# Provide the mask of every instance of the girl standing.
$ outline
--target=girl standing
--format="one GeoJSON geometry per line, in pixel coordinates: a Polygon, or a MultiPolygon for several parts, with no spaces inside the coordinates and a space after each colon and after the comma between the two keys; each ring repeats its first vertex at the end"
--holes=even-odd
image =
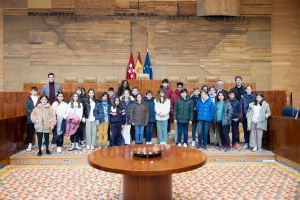
{"type": "Polygon", "coordinates": [[[265,100],[264,102],[264,98],[263,94],[257,94],[255,99],[254,102],[250,103],[249,106],[247,114],[248,128],[248,130],[251,130],[250,139],[250,147],[253,147],[253,151],[262,151],[262,139],[263,131],[267,131],[267,120],[271,113],[269,106],[269,105],[265,100]]]}
{"type": "Polygon", "coordinates": [[[190,99],[191,99],[191,100],[193,104],[193,108],[194,112],[192,124],[192,147],[195,147],[196,137],[197,123],[198,125],[197,116],[197,112],[196,107],[197,103],[200,98],[200,92],[199,88],[194,88],[193,90],[193,94],[190,99]]]}
{"type": "Polygon", "coordinates": [[[131,134],[130,136],[131,130],[130,113],[131,105],[132,107],[133,102],[130,97],[130,91],[126,89],[125,88],[123,95],[121,99],[122,99],[122,104],[125,110],[126,116],[126,122],[122,130],[122,135],[124,139],[125,145],[131,144],[130,143],[131,134]]]}
{"type": "Polygon", "coordinates": [[[158,142],[161,144],[166,144],[168,135],[168,130],[167,132],[168,126],[168,122],[170,115],[170,107],[171,105],[169,97],[168,99],[165,93],[165,89],[163,89],[161,88],[159,92],[158,96],[155,100],[155,110],[156,116],[155,114],[157,130],[158,138],[158,142]]]}
{"type": "Polygon", "coordinates": [[[88,92],[87,98],[85,102],[85,110],[84,115],[83,122],[85,122],[85,128],[87,143],[86,142],[87,148],[88,149],[94,149],[94,147],[96,139],[96,120],[94,114],[95,107],[96,105],[95,92],[93,89],[89,89],[88,92]]]}
{"type": "Polygon", "coordinates": [[[49,133],[53,128],[56,122],[55,115],[54,111],[50,105],[49,100],[48,102],[48,97],[44,95],[45,96],[41,96],[39,100],[39,104],[33,110],[31,114],[31,119],[34,124],[35,129],[37,133],[38,139],[38,150],[39,150],[37,155],[40,156],[42,155],[42,150],[41,152],[43,134],[45,138],[46,154],[50,155],[51,153],[49,150],[49,133]]]}
{"type": "Polygon", "coordinates": [[[149,115],[147,106],[144,102],[143,98],[141,94],[137,94],[136,99],[136,101],[132,106],[130,110],[130,120],[135,129],[135,143],[138,144],[142,144],[143,142],[144,130],[144,126],[147,126],[149,118],[149,115]]]}
{"type": "Polygon", "coordinates": [[[112,133],[110,141],[110,146],[117,146],[121,145],[122,139],[121,131],[124,126],[124,125],[126,122],[126,118],[125,111],[123,108],[121,101],[119,97],[115,97],[112,101],[112,106],[110,111],[110,115],[111,131],[112,133]]]}
{"type": "Polygon", "coordinates": [[[101,100],[96,103],[96,106],[94,111],[94,115],[96,119],[96,123],[99,124],[98,131],[98,142],[100,146],[106,146],[108,142],[108,130],[110,113],[111,105],[109,99],[108,101],[108,96],[107,92],[103,92],[101,96],[101,100]]]}
{"type": "Polygon", "coordinates": [[[152,91],[148,90],[146,93],[146,97],[144,99],[148,109],[149,117],[148,123],[146,127],[145,128],[146,144],[152,144],[152,132],[155,121],[155,105],[154,100],[152,95],[152,91]]]}
{"type": "Polygon", "coordinates": [[[226,94],[222,91],[218,92],[215,116],[216,126],[218,130],[221,143],[221,149],[224,149],[225,153],[226,152],[230,150],[230,142],[229,133],[232,117],[233,113],[233,109],[230,103],[226,99],[226,94]]]}
{"type": "Polygon", "coordinates": [[[121,83],[121,84],[118,90],[117,94],[120,98],[122,96],[125,90],[129,90],[130,94],[131,92],[128,81],[127,80],[123,80],[121,83]]]}
{"type": "Polygon", "coordinates": [[[57,123],[53,130],[53,138],[54,142],[57,146],[57,153],[61,153],[62,152],[63,140],[64,131],[62,125],[63,119],[64,121],[64,116],[65,116],[67,111],[68,105],[65,101],[64,103],[64,93],[62,92],[58,92],[57,97],[56,96],[57,100],[52,104],[53,110],[54,110],[56,115],[57,123]]]}
{"type": "Polygon", "coordinates": [[[67,110],[65,117],[67,123],[66,134],[72,136],[70,137],[71,143],[71,147],[67,150],[70,151],[71,151],[75,149],[80,150],[81,150],[81,148],[78,143],[79,143],[79,127],[83,114],[83,106],[81,102],[80,104],[79,95],[76,93],[71,96],[70,104],[69,102],[67,110]]]}

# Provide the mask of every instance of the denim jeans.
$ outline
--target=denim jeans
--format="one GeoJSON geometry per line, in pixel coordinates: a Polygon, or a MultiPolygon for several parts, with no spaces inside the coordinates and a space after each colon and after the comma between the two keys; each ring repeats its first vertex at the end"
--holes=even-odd
{"type": "Polygon", "coordinates": [[[165,121],[156,121],[157,130],[158,142],[159,143],[163,142],[167,142],[168,132],[167,133],[168,120],[163,120],[165,121]]]}
{"type": "Polygon", "coordinates": [[[145,132],[146,142],[151,142],[152,138],[152,133],[154,122],[148,122],[148,124],[145,128],[145,132]]]}
{"type": "Polygon", "coordinates": [[[192,124],[192,141],[196,141],[196,134],[198,122],[197,121],[193,121],[192,124]]]}
{"type": "Polygon", "coordinates": [[[201,120],[199,121],[198,122],[198,143],[200,147],[202,147],[200,146],[206,147],[207,143],[208,133],[210,125],[210,122],[201,120]]]}
{"type": "Polygon", "coordinates": [[[135,143],[137,144],[141,144],[143,143],[144,127],[145,126],[139,126],[135,125],[134,128],[135,126],[135,143]]]}
{"type": "Polygon", "coordinates": [[[242,126],[243,124],[244,138],[244,143],[250,144],[249,143],[249,133],[248,128],[246,115],[243,116],[242,126]]]}
{"type": "Polygon", "coordinates": [[[184,137],[184,142],[182,142],[187,144],[188,136],[188,127],[189,123],[178,123],[177,121],[177,128],[178,132],[177,143],[181,143],[182,133],[184,137]]]}

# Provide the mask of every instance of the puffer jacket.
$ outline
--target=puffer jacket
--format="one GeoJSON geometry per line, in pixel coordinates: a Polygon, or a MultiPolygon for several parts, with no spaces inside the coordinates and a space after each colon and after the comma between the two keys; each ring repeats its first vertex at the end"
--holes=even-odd
{"type": "Polygon", "coordinates": [[[197,103],[196,107],[198,115],[197,117],[198,121],[204,121],[211,122],[213,120],[214,116],[215,105],[214,104],[210,98],[208,98],[203,102],[201,98],[200,98],[197,103]]]}
{"type": "MultiPolygon", "coordinates": [[[[223,109],[222,114],[222,126],[229,125],[231,125],[233,112],[233,109],[229,101],[225,100],[223,106],[222,111],[223,109]]],[[[218,109],[216,104],[215,115],[215,121],[217,121],[217,115],[218,109]]]]}
{"type": "Polygon", "coordinates": [[[153,122],[157,121],[155,119],[156,114],[155,113],[155,105],[154,100],[153,98],[149,100],[146,96],[144,99],[145,104],[147,105],[149,116],[149,121],[147,122],[153,122]]]}
{"type": "Polygon", "coordinates": [[[174,109],[174,120],[177,120],[178,123],[188,123],[188,122],[193,120],[194,109],[193,108],[193,102],[187,97],[186,99],[180,98],[180,99],[176,101],[174,109]]]}
{"type": "MultiPolygon", "coordinates": [[[[267,120],[268,118],[271,114],[270,108],[268,103],[264,101],[263,100],[262,107],[260,110],[260,115],[259,113],[260,118],[257,123],[257,128],[262,130],[267,131],[267,120]]],[[[251,130],[251,124],[254,113],[254,102],[253,102],[249,104],[249,106],[248,111],[246,117],[247,115],[248,130],[251,130]]]]}
{"type": "Polygon", "coordinates": [[[254,102],[255,98],[255,96],[252,92],[251,95],[247,95],[247,94],[242,95],[240,102],[241,102],[242,106],[242,110],[243,114],[242,116],[242,120],[247,120],[246,116],[248,109],[250,103],[254,102]]]}
{"type": "Polygon", "coordinates": [[[130,118],[130,111],[131,107],[134,102],[130,100],[126,102],[124,97],[121,98],[121,99],[123,107],[124,107],[126,115],[126,123],[127,125],[131,123],[130,118]]]}
{"type": "MultiPolygon", "coordinates": [[[[99,123],[103,123],[105,121],[104,106],[103,107],[104,102],[102,100],[97,102],[95,107],[94,112],[95,119],[99,121],[99,123]]],[[[108,123],[110,120],[110,110],[111,106],[110,101],[107,101],[107,110],[106,110],[108,117],[107,115],[108,119],[108,123]]]]}
{"type": "Polygon", "coordinates": [[[191,98],[190,98],[193,104],[194,113],[193,120],[194,122],[197,121],[197,113],[198,115],[196,107],[197,103],[200,98],[200,96],[191,96],[191,98]]]}
{"type": "Polygon", "coordinates": [[[41,103],[34,108],[31,114],[31,119],[34,124],[35,130],[38,132],[49,133],[54,127],[56,123],[56,119],[55,112],[52,108],[48,102],[44,107],[41,103]]]}

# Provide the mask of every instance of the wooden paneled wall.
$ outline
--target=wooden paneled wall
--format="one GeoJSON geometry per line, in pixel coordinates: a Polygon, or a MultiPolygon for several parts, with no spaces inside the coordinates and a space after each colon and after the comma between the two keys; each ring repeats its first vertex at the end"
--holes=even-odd
{"type": "Polygon", "coordinates": [[[300,108],[300,84],[299,80],[300,74],[300,1],[290,0],[273,0],[272,3],[272,89],[276,90],[280,90],[284,89],[292,92],[294,105],[300,108]]]}
{"type": "Polygon", "coordinates": [[[0,92],[4,90],[4,73],[3,56],[3,11],[1,5],[0,8],[0,92]]]}

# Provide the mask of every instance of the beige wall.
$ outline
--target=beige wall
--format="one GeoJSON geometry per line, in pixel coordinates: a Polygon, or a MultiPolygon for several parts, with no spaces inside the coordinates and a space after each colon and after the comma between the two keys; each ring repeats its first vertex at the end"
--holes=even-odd
{"type": "Polygon", "coordinates": [[[296,0],[273,0],[272,3],[272,83],[272,89],[277,90],[287,90],[293,92],[293,99],[294,105],[300,108],[300,40],[300,1],[296,0]]]}
{"type": "Polygon", "coordinates": [[[143,61],[144,61],[146,49],[149,48],[155,79],[161,79],[172,76],[177,76],[185,82],[187,76],[198,76],[201,83],[208,76],[216,76],[229,82],[233,81],[233,77],[238,74],[243,76],[246,82],[257,82],[257,88],[263,90],[271,89],[271,20],[269,15],[257,17],[248,16],[244,19],[231,21],[223,20],[212,21],[205,18],[192,17],[188,18],[181,17],[172,19],[164,17],[92,17],[80,17],[76,19],[71,17],[53,17],[29,16],[25,17],[15,16],[5,16],[4,35],[4,46],[5,56],[4,61],[5,83],[5,91],[21,91],[23,82],[38,82],[45,80],[48,72],[53,71],[60,83],[67,76],[77,76],[80,81],[85,77],[90,76],[97,77],[98,81],[105,81],[106,76],[114,76],[120,79],[124,79],[130,51],[133,51],[136,60],[137,51],[141,51],[143,61]]]}

